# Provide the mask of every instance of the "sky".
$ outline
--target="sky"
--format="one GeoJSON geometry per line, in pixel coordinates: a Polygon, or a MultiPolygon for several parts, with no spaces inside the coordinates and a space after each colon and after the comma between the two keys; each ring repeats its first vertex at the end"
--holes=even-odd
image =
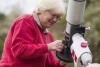
{"type": "Polygon", "coordinates": [[[7,14],[9,14],[14,7],[15,6],[19,7],[22,11],[22,13],[32,13],[33,9],[34,9],[36,4],[38,0],[0,0],[0,12],[7,14]]]}

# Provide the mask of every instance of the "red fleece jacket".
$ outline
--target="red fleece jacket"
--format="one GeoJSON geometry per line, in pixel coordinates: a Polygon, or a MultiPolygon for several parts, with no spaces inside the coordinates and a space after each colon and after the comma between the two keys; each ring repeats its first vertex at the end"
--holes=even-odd
{"type": "Polygon", "coordinates": [[[4,46],[3,52],[2,54],[2,58],[0,62],[0,67],[61,67],[60,65],[60,61],[55,59],[55,52],[51,51],[50,53],[48,50],[47,44],[53,41],[54,41],[52,34],[49,31],[46,35],[43,31],[37,24],[35,20],[34,19],[33,15],[26,14],[26,15],[21,16],[16,20],[14,22],[10,28],[10,31],[9,29],[8,34],[5,41],[4,46]]]}

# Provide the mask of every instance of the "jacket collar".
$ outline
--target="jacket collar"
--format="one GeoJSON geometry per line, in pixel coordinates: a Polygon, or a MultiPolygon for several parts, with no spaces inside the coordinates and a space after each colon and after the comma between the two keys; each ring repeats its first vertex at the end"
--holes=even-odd
{"type": "Polygon", "coordinates": [[[40,28],[44,30],[44,34],[45,33],[48,33],[48,29],[47,28],[43,29],[43,28],[39,19],[38,15],[34,12],[33,11],[33,16],[36,22],[39,26],[40,28]]]}

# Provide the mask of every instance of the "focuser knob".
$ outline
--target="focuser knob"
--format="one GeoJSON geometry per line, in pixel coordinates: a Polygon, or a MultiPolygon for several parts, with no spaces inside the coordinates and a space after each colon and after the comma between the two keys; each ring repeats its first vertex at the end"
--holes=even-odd
{"type": "Polygon", "coordinates": [[[89,30],[90,30],[90,27],[88,27],[84,29],[89,30]]]}

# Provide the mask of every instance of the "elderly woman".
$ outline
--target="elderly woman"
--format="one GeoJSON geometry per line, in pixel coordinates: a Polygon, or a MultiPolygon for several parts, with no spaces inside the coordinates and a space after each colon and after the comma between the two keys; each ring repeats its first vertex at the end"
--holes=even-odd
{"type": "Polygon", "coordinates": [[[34,14],[27,14],[23,15],[16,19],[10,28],[10,31],[9,29],[8,34],[5,41],[4,46],[1,62],[0,60],[0,67],[64,67],[65,65],[64,61],[56,60],[55,51],[61,51],[63,49],[64,45],[61,40],[58,40],[54,41],[54,39],[52,35],[47,29],[54,25],[65,13],[65,6],[64,6],[62,1],[60,0],[40,0],[37,5],[33,13],[34,14]]]}

